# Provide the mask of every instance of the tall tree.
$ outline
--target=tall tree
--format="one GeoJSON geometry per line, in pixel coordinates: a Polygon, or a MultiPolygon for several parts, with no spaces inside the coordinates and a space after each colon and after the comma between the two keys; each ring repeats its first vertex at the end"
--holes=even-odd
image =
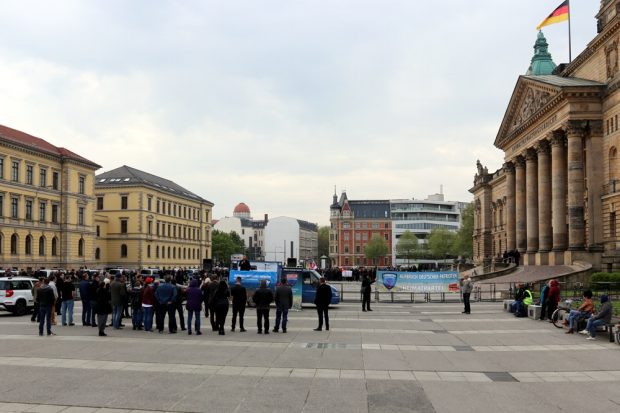
{"type": "Polygon", "coordinates": [[[431,232],[428,238],[428,248],[431,253],[435,259],[446,259],[447,257],[452,251],[455,238],[455,233],[443,228],[434,228],[431,232]]]}
{"type": "Polygon", "coordinates": [[[461,226],[458,232],[457,232],[454,244],[453,253],[455,256],[459,256],[463,258],[469,258],[473,256],[473,242],[474,220],[474,206],[472,202],[465,207],[461,213],[461,226]]]}
{"type": "Polygon", "coordinates": [[[415,258],[419,249],[419,245],[418,238],[411,231],[406,231],[402,234],[401,234],[396,245],[396,250],[397,256],[407,259],[407,264],[409,265],[410,260],[415,258]]]}
{"type": "Polygon", "coordinates": [[[226,233],[215,229],[212,234],[212,255],[216,260],[228,263],[230,260],[231,255],[238,253],[243,253],[245,250],[245,245],[239,236],[236,232],[226,233]]]}
{"type": "Polygon", "coordinates": [[[318,231],[318,258],[320,259],[321,256],[325,256],[329,257],[329,236],[330,226],[321,226],[318,231]]]}
{"type": "Polygon", "coordinates": [[[386,241],[378,234],[373,235],[364,249],[364,254],[366,258],[376,262],[375,260],[383,256],[386,256],[389,252],[389,247],[386,241]]]}

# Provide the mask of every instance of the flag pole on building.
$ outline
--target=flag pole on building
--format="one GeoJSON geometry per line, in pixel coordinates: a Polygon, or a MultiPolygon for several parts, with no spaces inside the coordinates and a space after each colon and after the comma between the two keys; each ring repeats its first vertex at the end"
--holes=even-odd
{"type": "Polygon", "coordinates": [[[569,64],[572,60],[571,33],[570,11],[569,0],[565,0],[546,18],[538,25],[536,29],[539,30],[543,27],[549,25],[557,23],[568,20],[568,30],[569,38],[568,36],[569,50],[569,64]]]}

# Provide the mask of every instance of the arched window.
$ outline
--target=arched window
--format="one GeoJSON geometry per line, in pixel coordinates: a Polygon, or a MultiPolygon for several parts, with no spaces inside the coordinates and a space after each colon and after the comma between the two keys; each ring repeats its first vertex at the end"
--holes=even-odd
{"type": "Polygon", "coordinates": [[[11,245],[10,250],[12,255],[17,255],[18,253],[18,238],[17,234],[12,234],[11,239],[11,245]]]}
{"type": "Polygon", "coordinates": [[[128,254],[127,251],[127,246],[126,244],[122,244],[121,247],[121,258],[126,258],[128,254]]]}
{"type": "Polygon", "coordinates": [[[43,236],[42,235],[39,239],[39,256],[45,256],[45,237],[43,236]]]}
{"type": "Polygon", "coordinates": [[[151,256],[151,247],[149,244],[147,247],[147,258],[150,258],[151,256]]]}
{"type": "Polygon", "coordinates": [[[57,256],[58,254],[58,240],[55,236],[52,240],[52,256],[57,256]]]}
{"type": "Polygon", "coordinates": [[[78,242],[78,256],[83,257],[84,255],[84,240],[82,237],[78,242]]]}
{"type": "Polygon", "coordinates": [[[95,258],[96,260],[100,260],[100,248],[96,248],[95,253],[95,258]]]}
{"type": "Polygon", "coordinates": [[[31,235],[27,235],[25,241],[25,254],[28,255],[32,255],[32,237],[31,235]]]}

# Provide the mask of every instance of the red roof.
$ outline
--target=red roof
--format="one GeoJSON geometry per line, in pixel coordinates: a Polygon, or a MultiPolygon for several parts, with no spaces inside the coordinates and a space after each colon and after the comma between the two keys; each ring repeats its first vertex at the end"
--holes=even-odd
{"type": "Polygon", "coordinates": [[[14,129],[8,127],[0,124],[0,138],[28,149],[49,154],[63,158],[71,159],[80,162],[88,164],[99,169],[101,166],[65,148],[57,147],[42,139],[14,129]]]}
{"type": "Polygon", "coordinates": [[[235,207],[233,213],[250,213],[250,209],[245,203],[241,202],[235,207]]]}

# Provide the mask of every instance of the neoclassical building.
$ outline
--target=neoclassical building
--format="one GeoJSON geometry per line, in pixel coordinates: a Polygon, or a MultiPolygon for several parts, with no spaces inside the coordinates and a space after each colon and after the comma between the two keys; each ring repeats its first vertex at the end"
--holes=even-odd
{"type": "Polygon", "coordinates": [[[620,77],[618,61],[618,43],[620,36],[620,0],[603,0],[597,18],[598,34],[572,63],[555,66],[547,49],[547,43],[542,33],[538,34],[530,69],[518,79],[494,144],[504,152],[505,163],[501,169],[491,173],[479,162],[473,188],[475,207],[474,256],[477,263],[501,255],[504,251],[519,250],[524,265],[569,265],[577,261],[585,261],[605,270],[620,269],[620,257],[617,212],[620,208],[620,171],[618,153],[620,138],[618,127],[620,108],[620,77]]]}

